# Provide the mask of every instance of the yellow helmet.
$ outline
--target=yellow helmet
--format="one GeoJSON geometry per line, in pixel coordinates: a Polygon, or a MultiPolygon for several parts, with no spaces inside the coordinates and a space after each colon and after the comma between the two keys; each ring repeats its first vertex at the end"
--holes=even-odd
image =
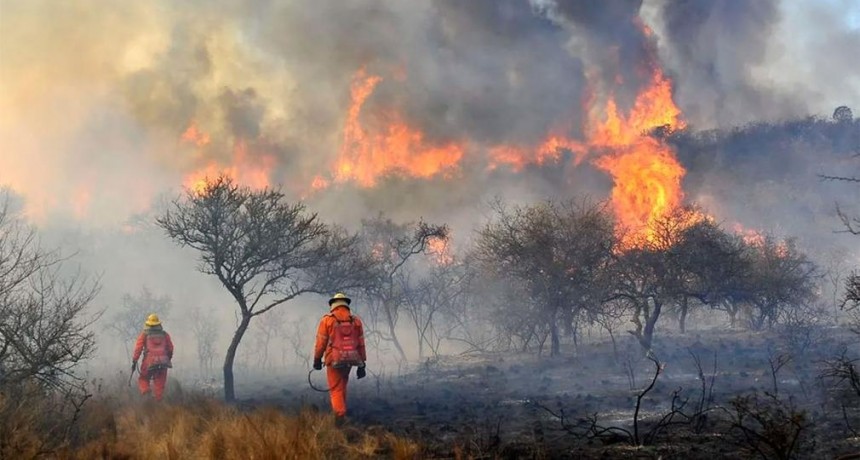
{"type": "Polygon", "coordinates": [[[337,293],[328,301],[331,311],[335,308],[340,306],[344,306],[348,308],[351,303],[351,299],[342,293],[337,293]]]}
{"type": "Polygon", "coordinates": [[[145,326],[149,327],[161,325],[161,322],[159,318],[156,314],[150,314],[147,318],[145,322],[145,326]]]}

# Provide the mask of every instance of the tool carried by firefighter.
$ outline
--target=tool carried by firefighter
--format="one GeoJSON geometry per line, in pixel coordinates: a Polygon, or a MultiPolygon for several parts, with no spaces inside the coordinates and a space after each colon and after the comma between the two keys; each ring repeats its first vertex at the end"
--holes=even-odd
{"type": "Polygon", "coordinates": [[[327,393],[330,392],[330,388],[326,387],[327,388],[320,388],[315,385],[314,384],[311,377],[312,373],[317,369],[311,368],[308,373],[308,377],[307,377],[310,388],[315,391],[323,393],[327,393]]]}
{"type": "Polygon", "coordinates": [[[137,362],[133,360],[132,364],[128,382],[128,386],[130,387],[134,374],[137,369],[137,362]]]}

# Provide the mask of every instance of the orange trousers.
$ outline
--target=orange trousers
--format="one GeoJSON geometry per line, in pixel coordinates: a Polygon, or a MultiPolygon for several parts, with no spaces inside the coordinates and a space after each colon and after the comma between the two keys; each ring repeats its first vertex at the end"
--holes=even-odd
{"type": "Polygon", "coordinates": [[[156,401],[161,401],[165,386],[167,375],[167,369],[157,369],[153,370],[141,369],[138,380],[138,384],[141,395],[146,395],[150,390],[150,380],[153,380],[153,384],[154,396],[156,401]]]}
{"type": "Polygon", "coordinates": [[[327,365],[326,370],[332,409],[337,417],[341,417],[345,416],[347,412],[347,407],[346,403],[347,395],[347,388],[351,367],[336,368],[327,365]]]}

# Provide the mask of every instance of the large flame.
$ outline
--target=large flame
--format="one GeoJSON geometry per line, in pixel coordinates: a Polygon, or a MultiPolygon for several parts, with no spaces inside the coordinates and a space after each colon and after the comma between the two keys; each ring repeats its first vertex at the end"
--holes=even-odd
{"type": "Polygon", "coordinates": [[[369,75],[361,68],[354,77],[351,87],[351,100],[345,124],[343,142],[338,160],[335,165],[334,180],[339,181],[353,180],[363,186],[374,186],[379,178],[387,174],[398,173],[411,177],[427,178],[452,171],[458,166],[464,152],[463,146],[455,142],[440,144],[433,144],[427,141],[421,131],[406,124],[397,112],[389,111],[384,118],[384,126],[377,129],[368,128],[363,125],[360,117],[364,104],[382,78],[375,75],[369,75]]]}
{"type": "MultiPolygon", "coordinates": [[[[273,156],[265,154],[256,155],[252,158],[249,154],[247,143],[243,140],[239,139],[234,142],[231,161],[226,164],[214,159],[205,160],[205,164],[185,176],[183,180],[183,186],[197,193],[202,193],[205,189],[208,182],[220,176],[228,177],[237,183],[258,190],[271,186],[270,178],[272,170],[276,162],[273,156]]],[[[198,129],[196,125],[192,122],[182,136],[182,141],[191,144],[201,149],[210,143],[210,137],[198,129]]],[[[200,150],[197,155],[203,157],[205,152],[200,150]]]]}
{"type": "Polygon", "coordinates": [[[494,169],[504,164],[515,171],[520,171],[528,164],[536,164],[541,165],[551,161],[558,161],[563,151],[567,150],[573,153],[575,164],[579,164],[588,152],[587,147],[581,142],[559,134],[550,134],[538,148],[509,145],[500,145],[489,148],[489,168],[494,169]]]}
{"type": "MultiPolygon", "coordinates": [[[[611,197],[612,204],[629,246],[635,241],[651,241],[649,225],[671,212],[683,202],[681,182],[685,172],[670,146],[651,134],[658,129],[675,129],[684,127],[680,111],[673,101],[671,81],[655,66],[628,113],[621,113],[613,97],[608,97],[603,108],[597,106],[595,97],[586,97],[586,111],[590,116],[585,125],[586,140],[582,141],[569,138],[563,134],[550,133],[539,146],[499,145],[487,148],[490,169],[505,165],[516,171],[529,164],[542,164],[560,159],[561,151],[573,152],[577,164],[592,152],[594,164],[611,175],[615,183],[611,197]]],[[[441,145],[428,143],[421,131],[406,124],[396,111],[386,111],[372,120],[376,123],[369,127],[362,123],[361,115],[364,105],[383,78],[360,69],[354,77],[351,86],[351,100],[345,122],[343,142],[333,175],[334,181],[353,181],[363,186],[374,186],[380,177],[394,172],[410,177],[427,178],[456,170],[464,154],[464,146],[456,141],[441,145]]],[[[326,188],[331,181],[318,176],[310,187],[314,190],[326,188]]],[[[188,136],[194,139],[200,138],[195,133],[188,136]]]]}
{"type": "MultiPolygon", "coordinates": [[[[579,141],[560,135],[550,135],[537,149],[509,146],[498,146],[490,149],[491,168],[504,163],[517,171],[527,164],[542,164],[550,160],[558,160],[561,150],[573,151],[577,163],[590,153],[596,166],[610,174],[615,184],[611,194],[611,202],[624,236],[623,247],[630,247],[643,242],[654,242],[653,225],[658,219],[666,216],[682,204],[684,195],[681,185],[685,170],[676,157],[672,148],[651,134],[656,130],[684,128],[680,110],[672,99],[671,81],[656,67],[627,114],[620,113],[614,98],[609,96],[603,107],[598,107],[594,96],[587,97],[585,111],[589,116],[585,124],[585,141],[579,141]]],[[[601,82],[592,82],[595,87],[601,82]]]]}
{"type": "Polygon", "coordinates": [[[789,244],[788,240],[778,240],[762,231],[763,230],[750,229],[739,223],[735,223],[732,227],[735,234],[741,237],[745,244],[759,251],[766,251],[769,247],[773,248],[774,253],[777,257],[782,258],[788,257],[790,253],[789,244]]]}
{"type": "Polygon", "coordinates": [[[672,148],[660,139],[650,135],[655,129],[676,129],[684,126],[679,110],[672,100],[671,83],[657,68],[653,73],[650,82],[637,97],[628,115],[620,114],[614,100],[610,98],[606,105],[604,121],[590,126],[588,133],[588,144],[605,152],[594,161],[597,166],[611,174],[615,184],[611,196],[611,201],[618,220],[626,228],[629,241],[654,239],[649,226],[656,220],[667,215],[681,204],[684,196],[681,183],[686,171],[677,159],[672,148]]]}

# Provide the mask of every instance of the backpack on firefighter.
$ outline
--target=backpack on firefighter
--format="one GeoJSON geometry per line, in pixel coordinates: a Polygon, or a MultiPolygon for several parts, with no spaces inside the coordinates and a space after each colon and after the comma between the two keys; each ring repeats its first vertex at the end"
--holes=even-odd
{"type": "Polygon", "coordinates": [[[329,345],[331,352],[328,358],[332,367],[339,368],[354,366],[359,366],[363,363],[359,351],[359,328],[354,316],[350,315],[349,320],[343,321],[336,320],[333,329],[333,333],[329,345]]]}
{"type": "Polygon", "coordinates": [[[171,359],[167,350],[167,344],[166,333],[162,330],[148,330],[145,331],[146,337],[144,341],[143,354],[144,362],[148,363],[147,368],[149,371],[163,369],[172,368],[171,359]]]}

